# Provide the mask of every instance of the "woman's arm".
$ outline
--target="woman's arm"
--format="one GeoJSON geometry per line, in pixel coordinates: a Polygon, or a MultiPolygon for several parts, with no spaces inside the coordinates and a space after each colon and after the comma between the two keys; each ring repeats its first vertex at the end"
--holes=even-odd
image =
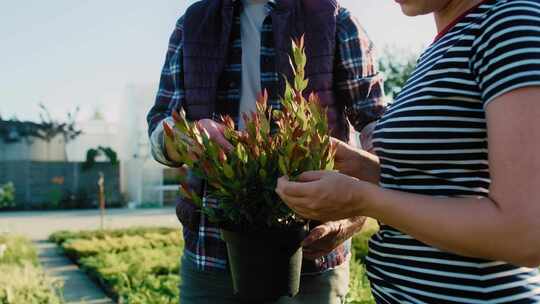
{"type": "Polygon", "coordinates": [[[466,256],[495,260],[502,260],[518,265],[531,267],[540,265],[540,125],[537,120],[540,116],[540,87],[531,87],[516,90],[499,97],[488,105],[487,114],[490,174],[492,181],[489,198],[438,198],[379,188],[375,185],[333,172],[307,172],[301,179],[302,183],[291,183],[281,178],[277,191],[290,206],[304,216],[321,219],[350,217],[354,215],[366,215],[377,219],[406,233],[423,242],[446,251],[466,256]]]}
{"type": "Polygon", "coordinates": [[[492,181],[488,198],[454,198],[442,199],[371,188],[361,196],[372,203],[367,204],[366,214],[374,217],[433,246],[462,255],[506,261],[525,266],[540,266],[540,125],[538,121],[540,114],[540,88],[533,87],[514,91],[501,97],[488,105],[487,112],[490,173],[492,181]]]}

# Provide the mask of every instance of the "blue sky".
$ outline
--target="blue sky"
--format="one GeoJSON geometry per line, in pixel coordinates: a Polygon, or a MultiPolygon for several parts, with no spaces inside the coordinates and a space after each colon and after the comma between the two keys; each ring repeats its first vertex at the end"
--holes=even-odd
{"type": "MultiPolygon", "coordinates": [[[[124,89],[129,84],[150,84],[157,83],[167,45],[167,41],[176,20],[193,0],[50,0],[9,0],[0,2],[0,113],[5,119],[15,115],[21,119],[37,119],[38,103],[43,102],[56,117],[63,117],[66,111],[81,106],[80,119],[86,119],[98,107],[110,121],[118,121],[121,112],[120,105],[124,95],[124,89]]],[[[435,33],[432,16],[409,18],[402,15],[397,5],[391,0],[340,0],[342,5],[349,8],[360,21],[379,48],[389,45],[417,52],[431,41],[435,33]]]]}

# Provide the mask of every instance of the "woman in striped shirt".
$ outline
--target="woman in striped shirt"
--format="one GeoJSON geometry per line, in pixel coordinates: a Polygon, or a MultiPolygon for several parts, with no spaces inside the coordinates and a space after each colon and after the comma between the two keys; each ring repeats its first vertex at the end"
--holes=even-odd
{"type": "Polygon", "coordinates": [[[406,15],[434,14],[440,34],[420,57],[416,69],[400,94],[377,125],[373,139],[375,155],[356,150],[338,141],[337,166],[341,172],[305,172],[296,183],[281,178],[276,190],[288,205],[305,217],[325,221],[364,215],[378,219],[382,229],[370,240],[367,267],[374,297],[381,303],[540,303],[540,277],[537,268],[540,263],[540,121],[540,0],[397,0],[406,15]]]}

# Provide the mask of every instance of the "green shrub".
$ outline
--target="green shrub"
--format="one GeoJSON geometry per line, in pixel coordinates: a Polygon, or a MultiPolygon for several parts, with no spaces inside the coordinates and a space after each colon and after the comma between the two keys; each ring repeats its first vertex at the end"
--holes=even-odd
{"type": "Polygon", "coordinates": [[[0,185],[0,209],[14,207],[15,205],[15,189],[14,185],[11,182],[4,185],[0,185]]]}
{"type": "Polygon", "coordinates": [[[379,228],[377,222],[372,219],[368,219],[361,232],[354,236],[352,244],[352,250],[354,253],[354,259],[362,263],[363,263],[368,253],[368,242],[372,235],[377,232],[379,228]]]}
{"type": "Polygon", "coordinates": [[[178,303],[179,293],[178,289],[180,260],[183,244],[179,229],[169,228],[144,228],[139,227],[124,229],[72,232],[66,231],[56,232],[48,238],[63,247],[66,254],[75,259],[82,269],[99,282],[109,295],[122,303],[148,304],[169,303],[178,303]]]}
{"type": "Polygon", "coordinates": [[[350,264],[350,290],[346,300],[346,304],[372,304],[374,301],[370,289],[370,284],[366,274],[364,262],[368,252],[368,241],[374,233],[378,232],[378,225],[376,221],[371,219],[368,219],[361,232],[354,236],[352,242],[352,256],[350,264]]]}
{"type": "Polygon", "coordinates": [[[52,304],[63,303],[61,296],[61,283],[46,277],[38,262],[37,250],[29,240],[23,237],[6,235],[0,235],[0,246],[4,249],[0,253],[0,304],[52,304]]]}
{"type": "Polygon", "coordinates": [[[178,290],[181,247],[172,246],[155,249],[132,249],[128,251],[117,253],[105,253],[80,259],[80,266],[92,276],[98,279],[110,294],[124,303],[178,303],[178,290]]]}
{"type": "Polygon", "coordinates": [[[137,286],[137,291],[125,293],[121,297],[125,303],[142,304],[174,304],[178,303],[179,295],[178,285],[180,282],[180,277],[176,274],[169,274],[160,276],[150,275],[142,277],[142,281],[134,282],[134,285],[137,286]]]}
{"type": "Polygon", "coordinates": [[[129,228],[110,230],[103,230],[81,231],[61,231],[53,233],[49,238],[50,241],[55,243],[61,245],[66,241],[72,239],[104,239],[107,237],[115,237],[130,236],[143,235],[151,233],[160,234],[165,234],[176,231],[180,230],[176,228],[154,227],[133,227],[129,228]]]}
{"type": "Polygon", "coordinates": [[[17,265],[21,266],[29,263],[37,267],[38,263],[37,251],[29,240],[23,237],[18,236],[14,236],[0,235],[0,245],[5,245],[5,250],[0,257],[0,265],[7,264],[13,265],[17,266],[17,265]]]}
{"type": "Polygon", "coordinates": [[[416,66],[416,62],[418,57],[418,54],[413,53],[403,50],[392,48],[387,48],[382,52],[379,62],[379,69],[384,78],[384,92],[391,98],[395,98],[400,93],[416,66]]]}
{"type": "Polygon", "coordinates": [[[54,188],[50,189],[48,193],[48,200],[46,204],[46,208],[49,209],[57,209],[59,208],[64,195],[63,189],[62,189],[60,185],[54,185],[54,188]]]}
{"type": "Polygon", "coordinates": [[[62,246],[68,256],[75,258],[92,256],[101,253],[117,253],[137,249],[148,248],[148,249],[172,246],[179,248],[182,243],[180,233],[179,231],[175,231],[165,234],[151,233],[147,233],[141,236],[137,235],[125,235],[118,237],[110,237],[106,235],[101,239],[96,238],[90,239],[71,239],[64,242],[62,246]]]}
{"type": "Polygon", "coordinates": [[[365,271],[365,266],[353,258],[350,264],[350,290],[346,300],[346,304],[370,304],[374,302],[370,289],[370,284],[365,271]]]}
{"type": "Polygon", "coordinates": [[[0,304],[24,304],[28,303],[37,304],[57,304],[64,303],[60,295],[61,283],[46,277],[42,269],[31,264],[20,265],[14,264],[2,264],[0,267],[0,304]]]}
{"type": "MultiPolygon", "coordinates": [[[[50,239],[64,247],[66,252],[71,255],[80,264],[81,268],[100,283],[109,295],[123,303],[144,304],[161,304],[178,303],[179,296],[178,285],[180,281],[179,270],[183,243],[178,229],[168,228],[130,228],[114,230],[70,232],[59,232],[52,235],[50,239]]],[[[375,221],[369,219],[362,232],[353,238],[353,257],[351,261],[351,275],[350,292],[347,297],[346,304],[372,304],[373,300],[364,268],[363,261],[367,253],[367,242],[371,235],[377,231],[378,227],[375,221]]]]}

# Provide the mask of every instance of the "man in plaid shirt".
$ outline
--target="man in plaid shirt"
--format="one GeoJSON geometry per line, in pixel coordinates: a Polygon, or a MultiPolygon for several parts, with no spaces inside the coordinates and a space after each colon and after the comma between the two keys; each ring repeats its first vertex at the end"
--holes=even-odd
{"type": "MultiPolygon", "coordinates": [[[[221,78],[227,80],[218,87],[217,103],[234,106],[224,113],[233,117],[242,129],[241,113],[255,110],[255,100],[258,93],[264,88],[268,89],[270,106],[279,108],[278,82],[281,72],[276,69],[273,25],[271,15],[280,5],[280,0],[231,0],[234,7],[229,54],[221,78]]],[[[345,96],[345,100],[335,99],[339,107],[357,131],[368,130],[384,111],[382,80],[376,69],[372,43],[357,22],[345,8],[338,7],[336,19],[336,37],[333,84],[337,96],[345,96]]],[[[287,298],[280,299],[277,303],[342,303],[348,290],[349,274],[350,238],[363,226],[364,218],[357,218],[342,221],[326,223],[314,228],[304,242],[304,255],[308,261],[304,263],[300,294],[293,299],[287,298]]],[[[200,303],[237,303],[232,290],[232,283],[228,273],[226,245],[221,241],[219,228],[208,221],[202,214],[196,228],[184,226],[185,247],[182,261],[180,295],[182,304],[200,303]]],[[[172,123],[171,112],[186,104],[186,92],[183,84],[185,63],[183,38],[185,15],[178,22],[171,38],[155,104],[148,114],[149,132],[153,157],[159,162],[168,166],[177,167],[181,165],[171,142],[164,134],[162,123],[172,123]]],[[[198,120],[199,125],[207,130],[211,138],[226,147],[230,145],[224,138],[219,124],[209,118],[198,120]]],[[[205,199],[206,205],[215,203],[205,199]]],[[[364,147],[370,143],[363,142],[364,147]]]]}

